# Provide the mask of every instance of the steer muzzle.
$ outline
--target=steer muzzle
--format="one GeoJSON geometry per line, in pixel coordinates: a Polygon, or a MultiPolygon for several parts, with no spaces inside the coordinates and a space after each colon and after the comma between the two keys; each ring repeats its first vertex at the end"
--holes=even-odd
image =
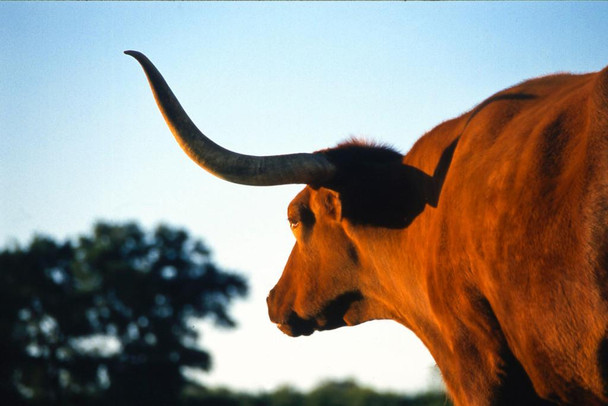
{"type": "Polygon", "coordinates": [[[270,293],[267,299],[269,318],[284,333],[293,337],[310,335],[315,331],[332,330],[350,324],[346,320],[346,314],[353,305],[363,300],[362,294],[358,291],[353,291],[345,293],[330,301],[319,312],[313,312],[312,316],[308,317],[299,314],[291,308],[282,308],[273,289],[270,293]]]}

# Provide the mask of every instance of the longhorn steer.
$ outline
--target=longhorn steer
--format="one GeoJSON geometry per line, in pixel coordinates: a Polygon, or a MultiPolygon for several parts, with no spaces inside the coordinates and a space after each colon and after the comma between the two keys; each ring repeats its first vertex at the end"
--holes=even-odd
{"type": "Polygon", "coordinates": [[[386,147],[351,142],[316,153],[266,157],[246,156],[227,151],[204,136],[190,120],[156,68],[141,53],[127,51],[142,64],[164,117],[183,150],[203,168],[231,182],[255,185],[298,183],[307,185],[289,205],[288,214],[296,242],[281,278],[268,297],[269,316],[285,334],[296,336],[377,319],[392,319],[413,330],[429,349],[441,371],[450,394],[456,405],[608,404],[608,70],[584,75],[561,74],[530,80],[500,92],[466,114],[441,124],[422,137],[405,157],[386,147]]]}

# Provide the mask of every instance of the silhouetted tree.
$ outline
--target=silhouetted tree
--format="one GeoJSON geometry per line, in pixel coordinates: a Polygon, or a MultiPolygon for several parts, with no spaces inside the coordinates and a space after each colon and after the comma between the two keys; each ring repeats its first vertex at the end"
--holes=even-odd
{"type": "Polygon", "coordinates": [[[198,345],[198,333],[191,322],[198,318],[212,318],[219,326],[234,327],[234,321],[227,312],[231,299],[246,295],[247,285],[242,277],[219,269],[211,260],[209,251],[201,241],[192,239],[185,230],[162,226],[147,234],[135,223],[116,225],[100,222],[94,226],[92,234],[83,236],[75,241],[58,242],[48,237],[37,237],[26,247],[13,246],[0,251],[0,397],[2,404],[99,404],[130,405],[176,404],[186,379],[182,373],[184,366],[207,370],[211,367],[210,355],[198,345]]]}

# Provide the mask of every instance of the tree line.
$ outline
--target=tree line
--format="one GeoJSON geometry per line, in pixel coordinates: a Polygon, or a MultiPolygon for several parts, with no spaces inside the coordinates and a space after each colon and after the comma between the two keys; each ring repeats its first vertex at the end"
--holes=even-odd
{"type": "Polygon", "coordinates": [[[270,392],[255,393],[235,392],[228,389],[212,389],[200,387],[187,388],[184,393],[183,405],[191,406],[202,405],[225,406],[447,406],[451,405],[444,392],[433,391],[410,395],[401,394],[390,392],[380,392],[361,385],[351,379],[342,381],[327,381],[323,382],[308,392],[301,392],[289,386],[284,386],[270,392]]]}

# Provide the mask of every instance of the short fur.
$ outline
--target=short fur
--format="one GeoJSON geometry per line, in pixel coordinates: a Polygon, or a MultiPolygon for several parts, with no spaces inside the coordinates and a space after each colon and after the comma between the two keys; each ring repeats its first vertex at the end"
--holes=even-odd
{"type": "Polygon", "coordinates": [[[456,405],[541,405],[545,404],[608,405],[608,69],[585,75],[556,75],[530,80],[499,93],[468,113],[440,125],[422,137],[405,157],[390,148],[352,142],[321,152],[340,168],[337,177],[327,184],[306,186],[288,208],[297,241],[282,276],[268,298],[270,318],[287,334],[296,335],[378,319],[393,319],[413,330],[428,347],[441,370],[449,392],[456,405]]]}

